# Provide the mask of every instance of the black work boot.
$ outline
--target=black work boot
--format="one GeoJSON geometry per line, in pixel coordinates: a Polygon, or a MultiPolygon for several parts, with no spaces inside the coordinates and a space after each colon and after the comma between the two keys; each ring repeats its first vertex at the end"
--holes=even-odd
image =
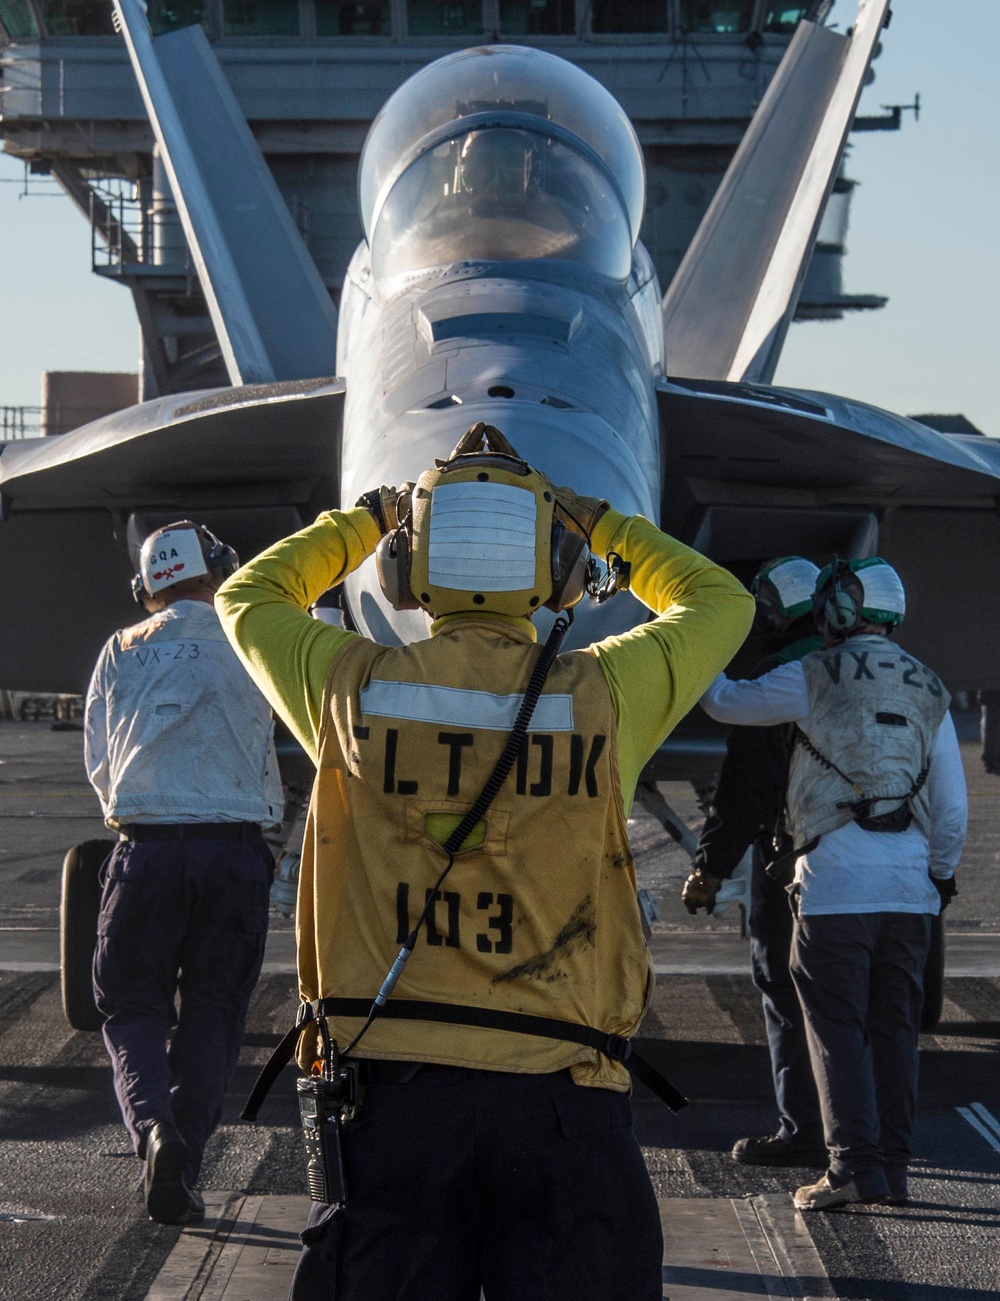
{"type": "Polygon", "coordinates": [[[187,1156],[187,1147],[183,1138],[172,1122],[160,1121],[153,1125],[147,1137],[145,1155],[145,1200],[148,1213],[152,1220],[167,1224],[184,1224],[191,1218],[196,1205],[183,1177],[187,1156]]]}
{"type": "Polygon", "coordinates": [[[808,1167],[813,1166],[826,1167],[829,1154],[820,1140],[806,1141],[784,1138],[780,1134],[757,1138],[744,1138],[737,1141],[732,1150],[732,1158],[743,1164],[782,1167],[808,1167]]]}

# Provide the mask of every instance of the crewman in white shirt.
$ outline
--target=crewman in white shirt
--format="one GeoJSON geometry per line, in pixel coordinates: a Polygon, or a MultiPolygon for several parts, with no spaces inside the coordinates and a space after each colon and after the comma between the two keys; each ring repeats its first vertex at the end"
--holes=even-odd
{"type": "Polygon", "coordinates": [[[820,573],[813,602],[824,648],[751,681],[717,678],[700,702],[713,719],[732,724],[796,724],[796,741],[790,769],[786,821],[798,856],[791,896],[795,919],[790,966],[806,1021],[810,1055],[821,1104],[830,1168],[816,1184],[797,1189],[794,1203],[801,1210],[822,1210],[857,1202],[905,1203],[917,1089],[918,1039],[924,965],[930,941],[931,920],[956,892],[954,873],[966,834],[967,798],[955,728],[948,712],[949,697],[937,676],[889,639],[905,614],[905,596],[899,576],[884,560],[836,561],[820,573]]]}
{"type": "Polygon", "coordinates": [[[102,1032],[112,1061],[116,1094],[137,1154],[145,1162],[145,1200],[152,1220],[182,1224],[204,1214],[204,1201],[194,1189],[206,1142],[220,1119],[225,1091],[237,1062],[249,1000],[262,966],[274,863],[261,829],[281,824],[283,805],[270,708],[231,649],[213,607],[214,592],[238,566],[237,555],[204,527],[185,520],[154,532],[143,545],[132,592],[151,616],[114,634],[100,653],[88,691],[85,721],[85,763],[108,825],[122,836],[106,865],[93,975],[97,1005],[106,1018],[102,1032]]]}

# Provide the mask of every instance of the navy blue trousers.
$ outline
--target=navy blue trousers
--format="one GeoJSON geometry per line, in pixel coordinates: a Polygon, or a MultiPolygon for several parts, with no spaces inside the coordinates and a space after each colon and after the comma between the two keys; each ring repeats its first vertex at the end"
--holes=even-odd
{"type": "Polygon", "coordinates": [[[803,1007],[830,1157],[829,1172],[836,1187],[854,1179],[863,1197],[883,1195],[905,1196],[917,1093],[919,1025],[923,994],[923,973],[932,932],[930,914],[882,913],[799,916],[795,926],[791,970],[803,1007]]]}
{"type": "Polygon", "coordinates": [[[102,1031],[112,1062],[115,1091],[138,1156],[143,1157],[147,1132],[157,1120],[173,1121],[188,1144],[187,1182],[194,1187],[207,1140],[220,1120],[225,1092],[237,1063],[250,996],[260,974],[264,954],[273,859],[263,840],[180,840],[118,843],[106,866],[94,969],[96,1003],[107,1019],[102,1031]]]}
{"type": "Polygon", "coordinates": [[[534,1076],[426,1065],[407,1083],[372,1083],[365,1094],[362,1117],[344,1127],[347,1210],[314,1203],[290,1297],[297,1301],[479,1301],[481,1287],[487,1301],[661,1301],[663,1238],[657,1202],[633,1128],[628,1096],[574,1085],[568,1071],[534,1076]]]}
{"type": "Polygon", "coordinates": [[[789,968],[794,918],[784,882],[773,880],[766,875],[759,850],[754,847],[751,883],[752,904],[749,924],[753,983],[761,994],[779,1123],[778,1134],[785,1139],[818,1147],[823,1144],[823,1125],[806,1035],[803,1012],[789,968]]]}

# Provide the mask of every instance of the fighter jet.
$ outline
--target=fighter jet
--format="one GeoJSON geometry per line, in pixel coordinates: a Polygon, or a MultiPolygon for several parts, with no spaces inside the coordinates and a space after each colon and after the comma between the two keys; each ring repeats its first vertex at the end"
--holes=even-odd
{"type": "MultiPolygon", "coordinates": [[[[198,516],[246,555],[371,487],[413,479],[478,419],[500,426],[522,455],[553,479],[648,517],[745,577],[774,553],[885,555],[902,571],[913,599],[907,641],[955,686],[997,686],[997,603],[985,599],[1000,553],[1000,454],[986,439],[950,436],[850,399],[769,386],[887,8],[887,0],[861,0],[849,34],[803,20],[665,298],[638,234],[644,206],[644,166],[635,131],[613,96],[583,71],[543,50],[506,45],[460,50],[420,70],[390,97],[371,127],[360,163],[359,198],[366,237],[353,255],[337,315],[200,26],[152,38],[140,0],[114,2],[228,369],[231,386],[147,402],[54,439],[3,446],[0,461],[0,594],[6,627],[0,654],[0,683],[24,690],[80,690],[105,636],[129,617],[127,591],[136,543],[154,526],[183,515],[198,516]],[[974,634],[954,635],[975,612],[974,634]]],[[[395,611],[385,602],[370,564],[351,577],[339,599],[350,625],[388,644],[427,635],[423,611],[395,611]]],[[[631,596],[581,608],[574,631],[577,644],[633,626],[646,612],[631,596]]]]}

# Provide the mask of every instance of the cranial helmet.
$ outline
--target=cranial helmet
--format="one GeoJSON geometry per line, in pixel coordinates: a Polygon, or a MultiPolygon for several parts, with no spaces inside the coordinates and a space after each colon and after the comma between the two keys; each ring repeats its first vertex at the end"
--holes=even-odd
{"type": "Polygon", "coordinates": [[[836,634],[847,637],[862,623],[881,624],[891,629],[902,623],[905,613],[905,592],[901,581],[894,568],[878,556],[859,560],[835,560],[823,569],[817,580],[813,601],[814,614],[819,628],[825,623],[836,634]]]}
{"type": "Polygon", "coordinates": [[[771,560],[758,571],[751,583],[751,591],[756,601],[756,621],[763,632],[771,634],[782,634],[799,619],[809,614],[812,608],[812,597],[820,570],[810,561],[798,555],[771,560]]]}
{"type": "Polygon", "coordinates": [[[140,552],[139,571],[132,579],[132,594],[141,606],[157,599],[158,594],[187,581],[210,575],[217,585],[239,568],[239,559],[234,549],[224,544],[206,527],[189,520],[182,520],[156,530],[145,539],[140,552]]]}
{"type": "Polygon", "coordinates": [[[590,568],[586,541],[554,518],[555,495],[546,477],[523,461],[500,431],[481,422],[469,428],[449,458],[423,474],[412,489],[410,509],[399,528],[383,537],[375,554],[379,579],[384,594],[395,609],[424,608],[435,616],[460,612],[485,612],[526,617],[542,606],[557,610],[576,604],[584,593],[590,568]]]}
{"type": "Polygon", "coordinates": [[[463,142],[459,157],[460,186],[463,193],[479,198],[486,196],[502,204],[520,202],[538,183],[535,144],[529,133],[519,129],[493,128],[471,132],[463,142]]]}

